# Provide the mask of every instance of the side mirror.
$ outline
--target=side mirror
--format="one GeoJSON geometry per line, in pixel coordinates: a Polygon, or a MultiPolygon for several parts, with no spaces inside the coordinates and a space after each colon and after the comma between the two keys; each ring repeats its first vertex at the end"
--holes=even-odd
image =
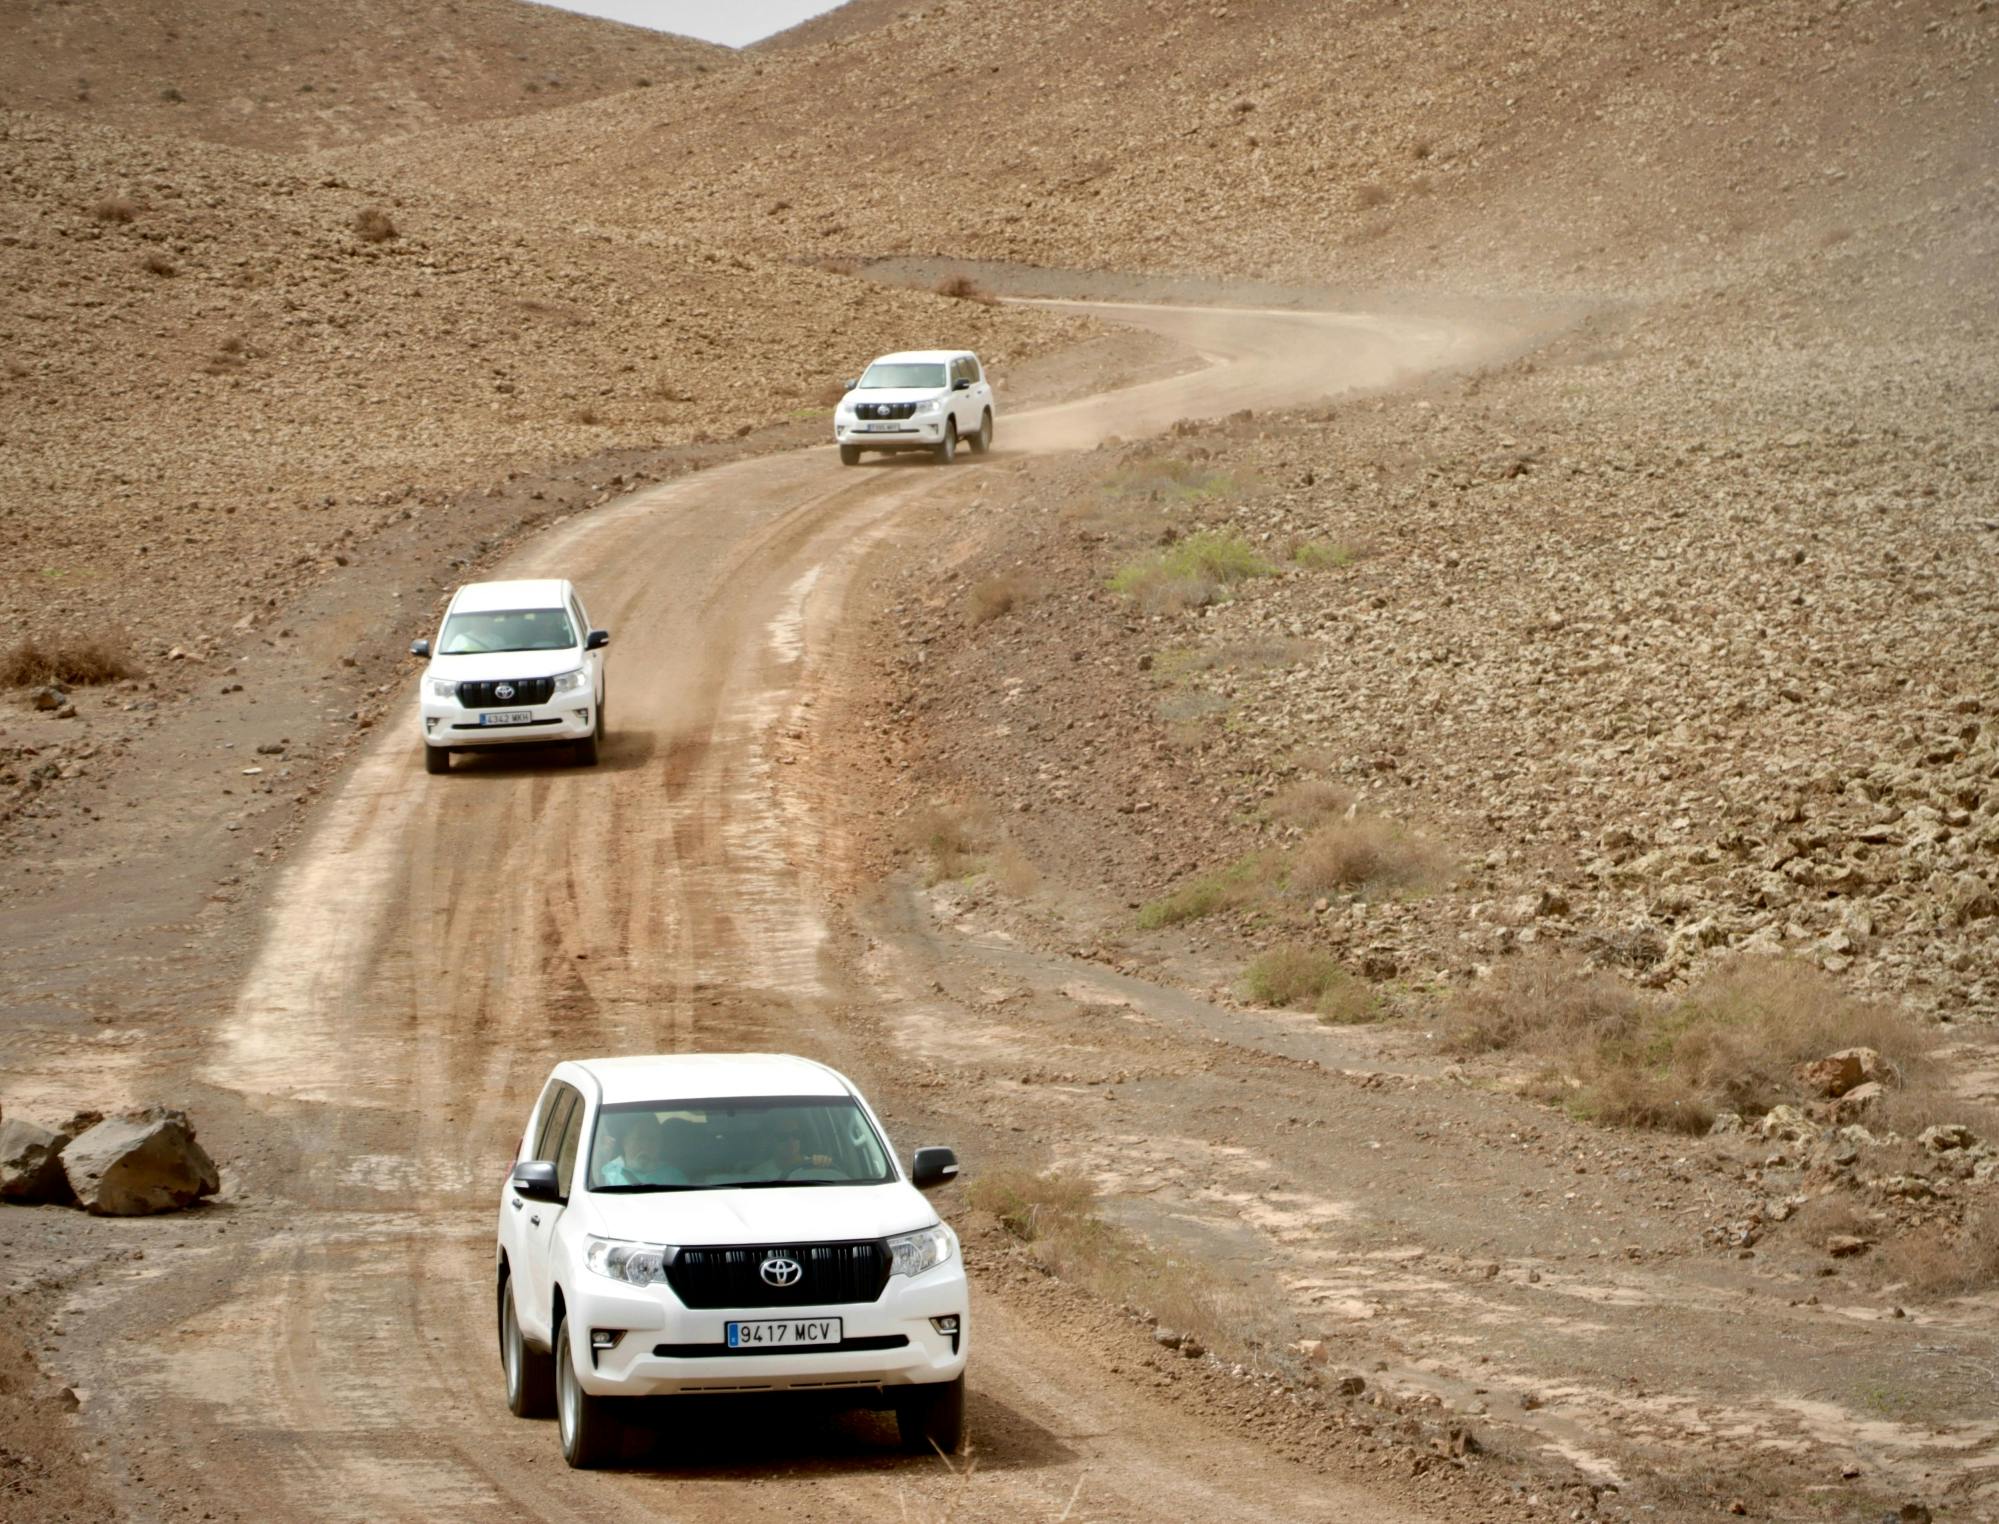
{"type": "Polygon", "coordinates": [[[962,391],[969,390],[972,384],[971,379],[962,377],[953,382],[952,391],[962,391]]]}
{"type": "Polygon", "coordinates": [[[526,1199],[541,1202],[558,1203],[563,1200],[556,1165],[550,1161],[535,1160],[518,1164],[512,1172],[510,1183],[515,1192],[526,1199]]]}
{"type": "Polygon", "coordinates": [[[595,650],[607,647],[610,643],[610,632],[606,629],[593,629],[587,634],[585,650],[595,650]]]}
{"type": "Polygon", "coordinates": [[[928,1191],[955,1180],[960,1169],[954,1150],[947,1147],[926,1147],[916,1150],[912,1160],[911,1183],[919,1190],[928,1191]]]}
{"type": "Polygon", "coordinates": [[[412,642],[410,648],[410,654],[420,657],[428,657],[430,653],[430,643],[427,639],[412,642]]]}
{"type": "Polygon", "coordinates": [[[850,392],[858,387],[858,378],[844,380],[842,383],[843,392],[850,392]]]}

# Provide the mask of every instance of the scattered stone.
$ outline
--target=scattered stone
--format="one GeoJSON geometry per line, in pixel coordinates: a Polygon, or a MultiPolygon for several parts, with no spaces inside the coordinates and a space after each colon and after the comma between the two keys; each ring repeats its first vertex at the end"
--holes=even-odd
{"type": "Polygon", "coordinates": [[[1848,1123],[1862,1115],[1885,1095],[1885,1089],[1879,1082],[1869,1081],[1855,1087],[1831,1101],[1828,1109],[1831,1119],[1837,1124],[1848,1123]]]}
{"type": "Polygon", "coordinates": [[[1917,1142],[1926,1152],[1935,1153],[1975,1148],[1980,1140],[1969,1128],[1958,1124],[1941,1124],[1929,1127],[1919,1135],[1917,1142]]]}
{"type": "Polygon", "coordinates": [[[1894,1072],[1875,1049],[1855,1047],[1832,1054],[1825,1058],[1800,1066],[1798,1080],[1815,1094],[1826,1099],[1838,1098],[1864,1084],[1886,1085],[1894,1082],[1894,1072]]]}
{"type": "Polygon", "coordinates": [[[69,1184],[79,1204],[94,1215],[144,1215],[183,1208],[220,1189],[219,1173],[207,1153],[200,1146],[183,1110],[153,1107],[103,1120],[70,1142],[62,1151],[61,1162],[69,1184]]]}
{"type": "Polygon", "coordinates": [[[1351,1374],[1342,1378],[1333,1389],[1340,1395],[1350,1397],[1362,1395],[1367,1390],[1367,1382],[1361,1375],[1351,1374]]]}
{"type": "Polygon", "coordinates": [[[1153,1337],[1156,1344],[1169,1349],[1178,1349],[1182,1346],[1185,1335],[1162,1325],[1154,1329],[1153,1337]]]}
{"type": "Polygon", "coordinates": [[[45,1129],[23,1119],[0,1121],[0,1200],[24,1204],[61,1203],[71,1200],[71,1191],[59,1157],[70,1135],[45,1129]]]}
{"type": "Polygon", "coordinates": [[[1852,1235],[1836,1235],[1829,1238],[1826,1243],[1827,1253],[1834,1258],[1844,1258],[1858,1256],[1872,1246],[1872,1240],[1852,1235]]]}

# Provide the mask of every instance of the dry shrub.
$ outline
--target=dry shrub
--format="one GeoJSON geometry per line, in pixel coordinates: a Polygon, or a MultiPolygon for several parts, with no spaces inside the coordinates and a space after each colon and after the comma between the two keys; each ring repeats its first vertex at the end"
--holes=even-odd
{"type": "Polygon", "coordinates": [[[1243,993],[1259,1003],[1286,1008],[1310,1008],[1326,1022],[1345,1024],[1369,1020],[1379,1012],[1380,1000],[1365,982],[1348,973],[1333,956],[1295,944],[1282,944],[1258,956],[1243,973],[1243,993]]]}
{"type": "Polygon", "coordinates": [[[1350,566],[1361,558],[1362,552],[1357,548],[1341,542],[1321,539],[1309,541],[1294,540],[1288,549],[1288,559],[1294,564],[1306,570],[1340,569],[1350,566]]]}
{"type": "Polygon", "coordinates": [[[594,406],[586,404],[578,409],[574,416],[575,423],[585,426],[595,426],[603,422],[602,417],[594,406]]]}
{"type": "Polygon", "coordinates": [[[1449,875],[1448,857],[1433,843],[1380,816],[1358,815],[1324,824],[1300,846],[1289,877],[1293,888],[1307,894],[1321,894],[1341,889],[1373,893],[1419,890],[1435,886],[1449,875]]]}
{"type": "Polygon", "coordinates": [[[1309,830],[1347,811],[1354,801],[1350,790],[1322,779],[1304,779],[1287,786],[1274,797],[1269,808],[1270,817],[1276,823],[1309,830]]]}
{"type": "Polygon", "coordinates": [[[137,215],[137,206],[130,198],[122,196],[101,198],[91,206],[90,213],[95,220],[106,223],[130,224],[137,215]]]}
{"type": "Polygon", "coordinates": [[[1846,1195],[1834,1194],[1818,1198],[1806,1205],[1800,1215],[1797,1229],[1799,1236],[1814,1247],[1825,1249],[1835,1238],[1852,1237],[1874,1240],[1880,1236],[1882,1223],[1846,1195]]]}
{"type": "Polygon", "coordinates": [[[995,885],[1010,898],[1025,899],[1035,893],[1041,884],[1042,873],[1017,843],[1005,841],[993,855],[990,870],[995,885]]]}
{"type": "Polygon", "coordinates": [[[1367,181],[1359,185],[1354,192],[1355,205],[1363,211],[1386,205],[1391,198],[1388,189],[1377,181],[1367,181]]]}
{"type": "Polygon", "coordinates": [[[1723,966],[1677,997],[1644,994],[1607,975],[1555,958],[1521,960],[1459,995],[1446,1015],[1447,1044],[1459,1052],[1515,1050],[1544,1057],[1553,1065],[1554,1089],[1577,1113],[1607,1123],[1692,1132],[1705,1130],[1721,1107],[1758,1115],[1779,1103],[1807,1101],[1795,1073],[1801,1064],[1848,1046],[1872,1046],[1895,1066],[1911,1092],[1930,1091],[1934,1081],[1920,1025],[1899,1011],[1847,995],[1813,967],[1781,959],[1748,957],[1723,966]]]}
{"type": "Polygon", "coordinates": [[[1133,598],[1149,613],[1175,613],[1217,602],[1231,589],[1245,580],[1271,575],[1274,569],[1255,549],[1238,536],[1217,531],[1202,531],[1187,537],[1151,555],[1122,567],[1108,582],[1112,591],[1133,598]]]}
{"type": "Polygon", "coordinates": [[[1215,873],[1207,874],[1180,887],[1167,896],[1142,906],[1138,916],[1139,927],[1150,930],[1175,925],[1221,911],[1240,908],[1268,897],[1278,881],[1282,868],[1281,860],[1271,854],[1254,853],[1215,873]]]}
{"type": "Polygon", "coordinates": [[[1954,1230],[1940,1222],[1927,1223],[1880,1249],[1877,1261],[1879,1273],[1917,1293],[1934,1296],[1984,1292],[1999,1287],[1999,1207],[1989,1203],[1969,1211],[1961,1225],[1954,1230]]]}
{"type": "Polygon", "coordinates": [[[931,866],[930,883],[965,877],[978,870],[980,855],[985,851],[994,831],[989,811],[980,806],[936,803],[919,810],[910,820],[907,830],[910,843],[929,858],[931,866]]]}
{"type": "Polygon", "coordinates": [[[396,226],[386,211],[378,207],[363,208],[356,214],[352,225],[356,236],[366,243],[379,244],[399,237],[396,226]]]}
{"type": "Polygon", "coordinates": [[[945,278],[935,288],[937,294],[949,298],[968,301],[989,307],[998,305],[998,300],[992,293],[976,283],[970,276],[961,273],[945,278]]]}
{"type": "Polygon", "coordinates": [[[965,611],[967,622],[975,628],[1002,616],[1031,599],[1036,591],[1033,579],[1018,570],[984,579],[967,590],[965,611]]]}
{"type": "Polygon", "coordinates": [[[0,686],[13,687],[58,683],[82,686],[103,684],[137,677],[141,674],[122,635],[47,644],[32,636],[16,644],[0,660],[0,686]]]}
{"type": "Polygon", "coordinates": [[[165,278],[171,278],[177,274],[177,268],[171,259],[162,254],[155,252],[147,255],[142,262],[142,266],[148,273],[165,278]]]}

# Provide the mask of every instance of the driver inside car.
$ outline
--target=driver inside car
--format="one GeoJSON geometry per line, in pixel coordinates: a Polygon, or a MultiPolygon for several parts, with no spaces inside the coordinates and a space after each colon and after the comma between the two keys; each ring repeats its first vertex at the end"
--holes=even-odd
{"type": "Polygon", "coordinates": [[[630,1185],[686,1185],[688,1181],[683,1171],[666,1160],[664,1127],[655,1116],[640,1115],[627,1124],[622,1136],[618,1155],[606,1161],[599,1170],[599,1184],[605,1186],[630,1185]]]}

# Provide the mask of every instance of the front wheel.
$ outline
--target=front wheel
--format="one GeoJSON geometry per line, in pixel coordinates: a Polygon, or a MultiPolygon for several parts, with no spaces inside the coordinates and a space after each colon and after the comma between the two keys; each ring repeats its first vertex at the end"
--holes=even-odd
{"type": "Polygon", "coordinates": [[[592,734],[573,744],[576,763],[584,767],[595,767],[600,761],[601,745],[605,727],[603,704],[601,700],[597,706],[592,734]]]}
{"type": "Polygon", "coordinates": [[[948,419],[943,437],[934,448],[935,459],[939,465],[950,465],[955,459],[958,441],[955,419],[948,419]]]}
{"type": "Polygon", "coordinates": [[[511,1278],[507,1277],[500,1284],[500,1341],[509,1410],[516,1416],[523,1418],[546,1418],[555,1410],[555,1368],[553,1356],[528,1348],[520,1330],[512,1292],[511,1278]]]}
{"type": "Polygon", "coordinates": [[[427,742],[424,746],[424,761],[426,774],[437,775],[447,773],[450,767],[450,753],[446,748],[431,746],[427,742]]]}
{"type": "Polygon", "coordinates": [[[860,463],[862,453],[859,447],[842,444],[839,448],[839,457],[842,465],[852,467],[860,463]]]}
{"type": "Polygon", "coordinates": [[[609,1410],[614,1399],[596,1397],[584,1391],[576,1372],[576,1357],[587,1352],[572,1349],[572,1324],[565,1318],[555,1329],[557,1415],[563,1457],[573,1469],[598,1469],[614,1457],[621,1436],[619,1422],[609,1410]]]}
{"type": "Polygon", "coordinates": [[[965,1382],[963,1374],[949,1382],[914,1386],[899,1394],[895,1409],[900,1439],[905,1450],[926,1452],[934,1448],[947,1454],[955,1453],[963,1442],[965,1415],[965,1382]]]}
{"type": "Polygon", "coordinates": [[[990,410],[985,410],[982,415],[979,431],[970,442],[974,453],[980,455],[987,453],[991,447],[994,431],[993,417],[990,410]]]}

